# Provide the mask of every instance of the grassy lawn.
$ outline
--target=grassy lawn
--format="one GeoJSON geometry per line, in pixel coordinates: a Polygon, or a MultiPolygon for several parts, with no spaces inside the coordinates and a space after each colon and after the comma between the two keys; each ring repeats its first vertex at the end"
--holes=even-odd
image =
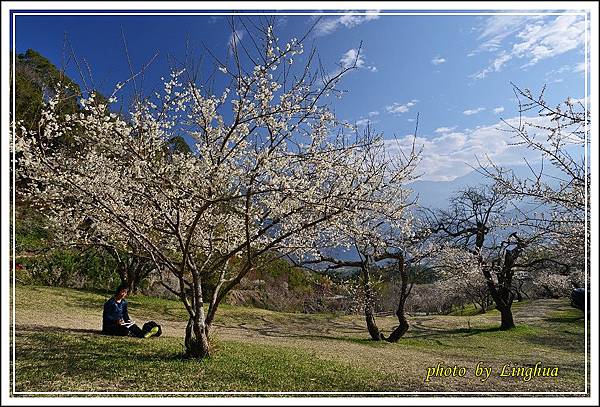
{"type": "MultiPolygon", "coordinates": [[[[514,304],[517,329],[498,332],[499,316],[496,311],[467,316],[422,316],[409,318],[411,327],[406,337],[396,344],[369,341],[361,315],[306,314],[284,313],[251,308],[224,306],[219,312],[213,337],[214,353],[209,359],[201,361],[181,359],[186,312],[177,301],[139,296],[128,298],[131,318],[141,323],[152,318],[163,325],[163,336],[146,340],[103,336],[99,334],[102,306],[109,294],[50,287],[16,286],[16,392],[43,391],[116,391],[253,392],[288,391],[328,392],[459,391],[489,392],[542,391],[584,391],[584,322],[582,312],[570,307],[566,300],[543,300],[514,304]],[[512,377],[498,377],[503,365],[530,367],[538,362],[545,367],[559,367],[559,377],[535,377],[529,381],[512,377]],[[465,377],[435,377],[425,383],[427,368],[438,365],[466,367],[465,377]],[[493,369],[490,378],[484,382],[473,373],[478,362],[493,369]]],[[[394,318],[382,318],[377,321],[388,332],[394,325],[394,318]]]]}

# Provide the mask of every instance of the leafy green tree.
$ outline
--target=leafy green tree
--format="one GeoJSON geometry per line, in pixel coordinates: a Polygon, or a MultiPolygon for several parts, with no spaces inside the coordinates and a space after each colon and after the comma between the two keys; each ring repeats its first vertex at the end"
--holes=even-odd
{"type": "Polygon", "coordinates": [[[35,129],[40,123],[42,109],[45,101],[52,97],[56,96],[56,91],[60,83],[63,94],[57,107],[57,112],[62,116],[79,112],[78,98],[81,94],[81,89],[77,84],[37,51],[29,49],[24,53],[18,54],[15,65],[15,108],[14,117],[17,123],[21,122],[27,129],[35,129]]]}

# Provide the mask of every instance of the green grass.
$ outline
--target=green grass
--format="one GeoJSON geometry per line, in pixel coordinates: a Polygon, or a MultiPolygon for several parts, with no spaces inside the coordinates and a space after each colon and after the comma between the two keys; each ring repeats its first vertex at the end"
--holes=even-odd
{"type": "Polygon", "coordinates": [[[558,311],[552,312],[547,319],[547,321],[567,323],[576,323],[579,321],[583,320],[584,316],[583,312],[575,308],[558,311]]]}
{"type": "MultiPolygon", "coordinates": [[[[284,313],[246,307],[223,306],[219,311],[214,332],[211,337],[213,348],[212,357],[202,361],[181,359],[186,313],[180,302],[139,295],[129,299],[130,315],[138,322],[154,319],[163,325],[163,336],[148,340],[109,337],[98,334],[102,305],[111,293],[46,287],[16,286],[16,391],[225,391],[354,391],[584,391],[584,322],[582,312],[569,306],[568,300],[539,300],[515,305],[516,328],[506,331],[499,331],[499,316],[496,310],[472,316],[426,316],[409,318],[410,330],[397,344],[369,340],[361,315],[349,315],[284,313]],[[494,377],[482,384],[476,377],[436,379],[424,384],[426,368],[438,364],[464,366],[471,369],[480,361],[498,370],[505,364],[527,367],[541,361],[544,366],[559,366],[559,378],[538,378],[530,382],[494,377]]],[[[378,318],[378,324],[387,335],[396,322],[391,318],[378,318]]]]}
{"type": "Polygon", "coordinates": [[[158,338],[142,342],[134,338],[94,337],[61,333],[56,331],[21,333],[17,339],[17,391],[34,388],[39,391],[196,391],[360,391],[378,388],[378,381],[368,372],[344,364],[312,357],[310,353],[285,347],[271,346],[267,347],[234,341],[218,342],[213,357],[200,361],[181,358],[182,341],[176,338],[158,338]],[[35,369],[30,365],[33,360],[36,365],[35,369]]]}
{"type": "Polygon", "coordinates": [[[456,316],[472,316],[482,314],[482,312],[480,308],[475,306],[471,304],[467,305],[462,308],[457,308],[453,310],[449,313],[449,315],[456,316]]]}

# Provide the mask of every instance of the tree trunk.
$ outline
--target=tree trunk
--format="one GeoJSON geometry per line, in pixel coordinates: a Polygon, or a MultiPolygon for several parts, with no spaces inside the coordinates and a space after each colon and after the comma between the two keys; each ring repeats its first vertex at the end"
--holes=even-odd
{"type": "Polygon", "coordinates": [[[390,335],[387,339],[388,342],[396,343],[409,329],[409,325],[404,314],[404,308],[402,305],[402,311],[397,311],[398,321],[399,319],[399,324],[390,335]]]}
{"type": "Polygon", "coordinates": [[[373,309],[371,306],[365,305],[365,317],[368,331],[372,339],[376,341],[382,340],[383,336],[378,327],[375,320],[373,309]]]}
{"type": "Polygon", "coordinates": [[[518,302],[522,302],[523,300],[523,298],[520,288],[519,288],[515,290],[516,298],[518,302]]]}
{"type": "Polygon", "coordinates": [[[374,297],[370,283],[370,276],[366,264],[362,268],[362,278],[365,301],[364,306],[364,310],[367,327],[369,333],[372,339],[376,341],[382,340],[383,336],[378,327],[375,320],[373,304],[374,304],[374,297]]]}
{"type": "Polygon", "coordinates": [[[131,295],[136,293],[138,288],[137,282],[129,272],[129,270],[123,267],[120,267],[118,272],[121,281],[121,285],[125,285],[128,289],[128,293],[131,295]]]}
{"type": "Polygon", "coordinates": [[[127,282],[130,293],[135,293],[138,287],[137,274],[136,272],[137,264],[136,258],[127,258],[126,273],[127,282]]]}
{"type": "Polygon", "coordinates": [[[501,324],[500,329],[503,330],[514,328],[515,326],[511,309],[510,307],[502,307],[498,308],[501,314],[501,324]]]}
{"type": "Polygon", "coordinates": [[[131,294],[135,294],[137,291],[138,286],[137,285],[135,280],[133,279],[129,279],[126,283],[128,287],[128,292],[131,294]]]}
{"type": "Polygon", "coordinates": [[[210,324],[207,323],[204,307],[201,281],[194,263],[190,262],[190,268],[192,272],[193,279],[192,290],[192,300],[188,311],[190,315],[186,329],[185,346],[185,357],[198,359],[202,359],[210,356],[209,331],[210,324]]]}
{"type": "Polygon", "coordinates": [[[404,258],[400,257],[398,260],[398,266],[401,279],[401,291],[396,314],[399,324],[386,340],[395,343],[408,331],[409,327],[408,321],[406,320],[405,313],[405,304],[409,294],[408,285],[408,274],[404,266],[404,258]]]}
{"type": "Polygon", "coordinates": [[[203,323],[202,323],[196,318],[190,318],[186,327],[185,344],[185,357],[191,358],[202,359],[210,356],[210,349],[207,331],[203,323]]]}

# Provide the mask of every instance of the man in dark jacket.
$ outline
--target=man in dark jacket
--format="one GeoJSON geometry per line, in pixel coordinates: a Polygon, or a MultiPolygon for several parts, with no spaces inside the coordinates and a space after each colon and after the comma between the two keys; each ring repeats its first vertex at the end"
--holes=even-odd
{"type": "Polygon", "coordinates": [[[114,296],[109,299],[104,305],[103,315],[102,332],[109,335],[125,336],[129,335],[141,338],[149,338],[158,332],[158,328],[154,328],[147,332],[145,332],[130,320],[128,313],[127,302],[124,298],[128,293],[128,287],[122,284],[116,291],[114,296]]]}

